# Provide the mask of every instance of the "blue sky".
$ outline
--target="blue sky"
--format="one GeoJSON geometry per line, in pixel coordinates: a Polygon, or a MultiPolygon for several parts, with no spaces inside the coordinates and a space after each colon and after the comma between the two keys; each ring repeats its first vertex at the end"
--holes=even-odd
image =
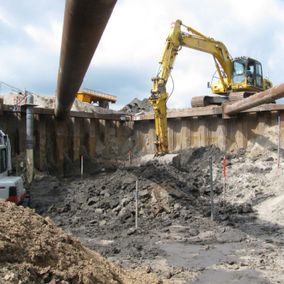
{"type": "MultiPolygon", "coordinates": [[[[264,73],[276,84],[284,82],[282,77],[284,73],[284,1],[278,0],[213,0],[174,0],[118,0],[112,15],[83,83],[85,87],[106,92],[118,96],[117,108],[124,105],[135,97],[141,98],[150,97],[151,79],[156,73],[161,52],[172,22],[179,18],[187,25],[194,27],[202,33],[225,43],[233,57],[242,56],[249,56],[257,59],[262,62],[264,73]]],[[[65,0],[27,0],[23,1],[9,0],[0,0],[0,80],[22,89],[26,89],[42,95],[54,95],[58,68],[64,8],[65,0]]],[[[180,52],[172,72],[175,84],[174,92],[167,105],[172,108],[184,108],[189,107],[191,97],[210,93],[206,86],[215,70],[212,56],[184,48],[180,52]]],[[[168,89],[173,88],[169,82],[168,89]]],[[[7,91],[2,88],[1,92],[7,91]]]]}

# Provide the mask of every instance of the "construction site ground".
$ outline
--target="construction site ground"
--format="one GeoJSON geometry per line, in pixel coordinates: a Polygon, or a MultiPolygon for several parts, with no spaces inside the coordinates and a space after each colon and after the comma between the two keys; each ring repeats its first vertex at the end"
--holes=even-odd
{"type": "MultiPolygon", "coordinates": [[[[226,184],[223,175],[223,154],[217,147],[211,147],[185,150],[175,156],[172,163],[166,160],[137,159],[130,165],[127,161],[119,164],[105,163],[95,175],[62,179],[45,175],[38,175],[31,189],[31,206],[37,213],[54,221],[56,225],[77,238],[87,247],[95,250],[124,269],[140,270],[145,276],[155,274],[159,277],[158,283],[284,283],[284,189],[283,168],[278,168],[277,157],[277,149],[259,149],[254,146],[246,151],[242,150],[227,155],[226,184]],[[214,201],[214,221],[211,220],[209,158],[213,157],[214,201]],[[138,229],[135,228],[135,204],[136,181],[138,181],[138,229]]],[[[138,277],[142,283],[156,283],[154,280],[138,277]]]]}

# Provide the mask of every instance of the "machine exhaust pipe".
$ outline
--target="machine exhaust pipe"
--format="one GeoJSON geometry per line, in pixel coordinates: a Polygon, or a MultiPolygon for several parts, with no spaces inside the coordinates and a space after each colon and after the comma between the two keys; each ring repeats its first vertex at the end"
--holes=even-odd
{"type": "Polygon", "coordinates": [[[57,118],[63,119],[67,117],[75,98],[75,95],[79,89],[92,58],[116,3],[116,0],[66,0],[64,17],[64,21],[61,48],[59,68],[57,82],[56,97],[55,114],[57,118]]]}

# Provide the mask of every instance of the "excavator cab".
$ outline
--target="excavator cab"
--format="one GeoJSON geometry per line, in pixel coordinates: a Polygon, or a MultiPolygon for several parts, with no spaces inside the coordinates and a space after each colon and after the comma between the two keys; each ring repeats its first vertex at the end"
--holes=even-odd
{"type": "Polygon", "coordinates": [[[233,60],[233,84],[232,89],[234,90],[257,91],[265,90],[264,89],[262,69],[262,66],[260,62],[254,59],[247,57],[238,57],[233,60]]]}

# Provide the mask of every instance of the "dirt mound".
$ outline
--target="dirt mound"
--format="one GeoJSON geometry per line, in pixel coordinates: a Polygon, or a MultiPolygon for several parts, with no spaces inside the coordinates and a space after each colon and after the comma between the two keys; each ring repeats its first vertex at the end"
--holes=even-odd
{"type": "Polygon", "coordinates": [[[57,228],[49,218],[44,218],[34,213],[33,210],[25,208],[9,203],[0,202],[0,212],[1,216],[0,231],[0,283],[150,283],[156,279],[149,279],[144,281],[140,274],[140,280],[127,276],[124,271],[118,267],[110,263],[97,253],[82,246],[80,242],[65,234],[61,229],[57,228]]]}
{"type": "Polygon", "coordinates": [[[220,149],[215,146],[211,145],[211,146],[196,148],[187,149],[182,151],[182,153],[173,158],[173,165],[180,170],[184,170],[189,172],[190,170],[194,169],[199,172],[203,169],[204,169],[208,168],[209,164],[209,158],[213,158],[212,159],[215,164],[220,164],[222,160],[224,155],[220,149]]]}
{"type": "Polygon", "coordinates": [[[172,283],[207,283],[209,274],[214,271],[211,281],[219,283],[222,278],[227,283],[236,282],[242,276],[241,283],[283,283],[283,269],[283,238],[284,232],[282,227],[274,223],[276,216],[282,219],[278,206],[282,200],[275,200],[276,205],[272,203],[274,195],[282,194],[283,183],[272,168],[276,166],[276,160],[270,156],[262,155],[255,157],[248,157],[244,151],[227,155],[227,179],[225,188],[222,176],[222,163],[223,153],[214,146],[183,151],[174,158],[172,164],[153,160],[127,167],[119,166],[111,172],[101,172],[83,179],[70,179],[60,180],[48,177],[34,184],[32,190],[32,205],[40,214],[50,216],[60,227],[76,236],[86,245],[97,250],[111,259],[119,262],[125,267],[133,268],[148,265],[147,271],[153,271],[165,278],[171,278],[172,283]],[[211,156],[213,160],[214,193],[214,221],[210,221],[210,189],[209,160],[211,156]],[[139,192],[138,207],[138,229],[135,229],[135,182],[138,181],[139,192]],[[259,208],[263,204],[265,208],[259,208]]]}
{"type": "MultiPolygon", "coordinates": [[[[222,153],[217,147],[205,147],[204,148],[186,151],[176,157],[172,165],[161,164],[157,161],[151,161],[138,167],[129,167],[119,168],[111,173],[101,173],[95,176],[80,180],[61,182],[48,179],[35,184],[32,191],[32,205],[40,214],[49,215],[60,226],[76,235],[87,245],[98,250],[103,254],[109,256],[123,256],[134,262],[134,258],[139,263],[141,258],[153,258],[160,253],[155,247],[143,239],[144,235],[156,230],[164,230],[174,223],[185,224],[190,224],[193,233],[207,226],[206,221],[195,220],[192,216],[210,216],[209,156],[213,156],[214,163],[221,163],[222,153]],[[135,231],[135,201],[136,181],[138,181],[139,193],[139,229],[135,231]],[[95,239],[113,240],[107,246],[100,244],[95,239]]],[[[216,204],[216,209],[219,213],[218,218],[226,219],[231,211],[242,212],[242,205],[236,208],[229,205],[220,208],[216,204]]],[[[222,187],[216,178],[214,185],[214,190],[217,195],[222,192],[222,187]]]]}

